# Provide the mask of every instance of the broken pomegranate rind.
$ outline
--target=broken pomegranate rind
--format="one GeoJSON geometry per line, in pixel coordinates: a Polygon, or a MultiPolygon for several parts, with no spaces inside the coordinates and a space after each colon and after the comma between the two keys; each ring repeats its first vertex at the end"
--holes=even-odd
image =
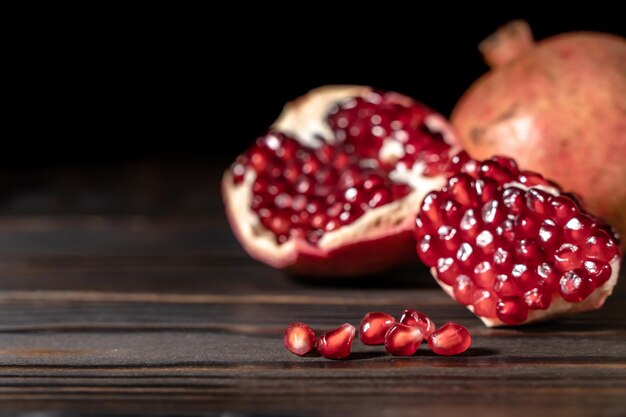
{"type": "Polygon", "coordinates": [[[376,272],[415,259],[412,219],[415,215],[417,204],[426,192],[442,186],[450,152],[450,132],[444,119],[427,108],[402,95],[376,92],[367,87],[326,87],[314,91],[288,105],[270,131],[234,163],[224,176],[222,187],[228,218],[239,241],[252,256],[272,266],[311,275],[352,275],[376,272]]]}
{"type": "Polygon", "coordinates": [[[535,173],[519,170],[513,159],[497,157],[481,162],[460,155],[445,188],[426,195],[416,220],[417,251],[420,258],[430,268],[437,281],[448,294],[469,308],[489,326],[514,325],[547,319],[562,314],[600,308],[616,283],[619,265],[619,246],[617,237],[608,226],[582,209],[578,203],[561,193],[557,186],[535,173]]]}

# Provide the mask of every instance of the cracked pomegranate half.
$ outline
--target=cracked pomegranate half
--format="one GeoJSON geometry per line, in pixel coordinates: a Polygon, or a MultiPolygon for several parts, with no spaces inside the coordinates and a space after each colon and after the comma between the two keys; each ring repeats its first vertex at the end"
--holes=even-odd
{"type": "Polygon", "coordinates": [[[222,190],[229,222],[241,244],[251,256],[271,266],[309,275],[353,275],[380,271],[415,258],[413,223],[420,202],[427,193],[443,186],[451,154],[452,134],[445,119],[420,103],[397,93],[376,91],[369,87],[357,86],[328,86],[316,89],[287,105],[278,119],[244,154],[239,157],[223,177],[222,190]]]}
{"type": "Polygon", "coordinates": [[[488,326],[513,325],[548,319],[558,315],[600,308],[616,284],[620,260],[618,236],[609,226],[585,211],[573,197],[561,192],[559,186],[533,172],[520,170],[511,158],[497,157],[482,162],[470,159],[464,151],[451,159],[451,174],[444,188],[428,194],[423,201],[416,222],[417,251],[420,258],[431,270],[438,283],[452,297],[469,308],[488,326]]]}

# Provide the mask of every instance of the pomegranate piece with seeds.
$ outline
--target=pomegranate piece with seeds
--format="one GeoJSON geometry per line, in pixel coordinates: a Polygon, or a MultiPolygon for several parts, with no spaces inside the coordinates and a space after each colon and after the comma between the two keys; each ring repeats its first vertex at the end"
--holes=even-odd
{"type": "Polygon", "coordinates": [[[465,327],[459,324],[452,322],[448,322],[435,331],[428,340],[428,346],[435,354],[448,356],[461,354],[469,348],[471,344],[471,336],[465,327]]]}
{"type": "Polygon", "coordinates": [[[297,355],[304,355],[310,352],[315,348],[316,340],[316,336],[314,332],[306,323],[300,322],[292,322],[287,327],[284,333],[283,342],[284,345],[288,350],[297,355]]]}
{"type": "Polygon", "coordinates": [[[411,309],[405,309],[402,314],[400,318],[399,322],[405,325],[415,327],[419,327],[422,331],[425,339],[429,338],[436,328],[435,323],[425,314],[415,310],[411,309]]]}
{"type": "Polygon", "coordinates": [[[618,237],[609,226],[587,212],[575,201],[562,192],[557,185],[535,173],[520,170],[512,159],[497,156],[485,162],[472,160],[463,152],[451,158],[450,173],[446,186],[424,197],[416,222],[417,254],[431,270],[437,281],[447,293],[474,312],[487,326],[516,325],[545,319],[563,314],[600,308],[616,283],[620,259],[618,237]]]}
{"type": "MultiPolygon", "coordinates": [[[[439,188],[445,183],[445,172],[450,162],[452,135],[445,120],[433,111],[405,96],[395,93],[375,91],[368,87],[354,86],[345,87],[331,86],[317,89],[289,104],[267,133],[259,138],[253,146],[240,156],[225,174],[222,183],[222,192],[229,221],[236,236],[251,256],[272,266],[310,275],[351,275],[376,272],[415,258],[414,247],[413,222],[421,200],[429,191],[439,188]]],[[[455,236],[450,236],[450,246],[455,244],[455,236]]]]}
{"type": "Polygon", "coordinates": [[[389,314],[382,312],[369,312],[364,317],[360,324],[359,331],[359,340],[366,345],[379,345],[385,343],[385,335],[390,327],[392,326],[395,321],[394,317],[389,314]]]}
{"type": "Polygon", "coordinates": [[[348,357],[351,352],[351,348],[356,331],[355,327],[348,323],[346,323],[339,327],[323,334],[317,339],[316,347],[319,353],[324,357],[330,359],[342,359],[348,357]]]}
{"type": "Polygon", "coordinates": [[[424,334],[421,328],[417,326],[411,326],[400,323],[394,323],[389,329],[385,336],[385,349],[391,354],[395,356],[413,356],[424,339],[424,334]]]}

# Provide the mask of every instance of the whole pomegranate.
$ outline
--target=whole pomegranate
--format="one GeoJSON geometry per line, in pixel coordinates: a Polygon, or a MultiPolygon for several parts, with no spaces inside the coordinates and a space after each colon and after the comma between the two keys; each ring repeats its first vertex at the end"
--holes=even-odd
{"type": "Polygon", "coordinates": [[[549,38],[535,44],[529,26],[524,21],[514,21],[500,29],[480,45],[480,49],[492,70],[473,84],[458,103],[452,114],[452,123],[458,130],[461,145],[473,158],[484,159],[499,154],[514,157],[522,168],[537,171],[556,181],[565,189],[581,195],[589,211],[602,217],[624,234],[626,228],[626,40],[614,35],[599,33],[568,33],[549,38]]]}

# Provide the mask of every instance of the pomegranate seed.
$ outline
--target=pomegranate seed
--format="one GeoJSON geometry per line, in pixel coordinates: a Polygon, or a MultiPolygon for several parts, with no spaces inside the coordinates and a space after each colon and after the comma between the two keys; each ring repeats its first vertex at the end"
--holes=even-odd
{"type": "Polygon", "coordinates": [[[577,213],[568,220],[564,227],[564,236],[567,241],[573,243],[582,243],[592,234],[593,219],[586,215],[581,213],[577,213]]]}
{"type": "Polygon", "coordinates": [[[543,310],[547,309],[550,305],[551,301],[550,297],[545,289],[539,288],[535,288],[528,291],[524,294],[524,301],[529,308],[537,310],[543,310]]]}
{"type": "Polygon", "coordinates": [[[549,213],[551,218],[560,226],[565,225],[570,218],[575,214],[578,209],[576,203],[568,197],[560,195],[562,196],[555,196],[550,199],[550,204],[549,213]]]}
{"type": "Polygon", "coordinates": [[[399,323],[409,326],[414,327],[419,327],[422,331],[425,338],[429,338],[431,334],[435,331],[436,327],[434,322],[425,314],[415,310],[411,309],[405,309],[402,313],[400,318],[399,323]]]}
{"type": "Polygon", "coordinates": [[[493,288],[496,281],[496,274],[490,262],[484,261],[477,264],[473,271],[472,277],[474,282],[481,288],[493,288]]]}
{"type": "Polygon", "coordinates": [[[439,258],[436,266],[437,276],[440,280],[448,285],[452,285],[456,282],[456,278],[459,274],[459,270],[457,264],[453,258],[448,257],[446,258],[439,258]]]}
{"type": "Polygon", "coordinates": [[[454,296],[456,300],[465,305],[470,305],[473,301],[473,296],[475,288],[473,281],[469,277],[465,275],[458,275],[456,283],[453,288],[454,292],[454,296]]]}
{"type": "Polygon", "coordinates": [[[583,259],[578,246],[568,243],[564,243],[561,247],[554,252],[553,259],[554,263],[559,270],[563,271],[567,271],[579,268],[582,264],[583,259]]]}
{"type": "Polygon", "coordinates": [[[306,323],[300,322],[291,322],[284,331],[283,344],[288,350],[297,355],[304,355],[310,352],[314,349],[316,341],[316,336],[314,332],[306,323]]]}
{"type": "Polygon", "coordinates": [[[472,186],[472,178],[466,174],[458,174],[451,177],[448,181],[447,186],[452,197],[459,203],[464,206],[469,206],[473,205],[477,198],[474,190],[472,186]]]}
{"type": "Polygon", "coordinates": [[[355,327],[348,323],[346,323],[339,327],[323,334],[317,339],[316,347],[319,353],[324,357],[330,359],[343,359],[350,355],[352,343],[355,335],[356,330],[355,327]]]}
{"type": "Polygon", "coordinates": [[[476,290],[474,293],[474,299],[473,303],[474,313],[479,316],[489,318],[495,318],[496,314],[495,309],[497,298],[495,294],[488,290],[476,290]]]}
{"type": "Polygon", "coordinates": [[[532,188],[527,192],[526,201],[528,209],[533,212],[539,215],[545,216],[549,209],[549,202],[551,195],[544,191],[538,189],[532,188]]]}
{"type": "Polygon", "coordinates": [[[501,297],[516,296],[521,294],[521,291],[515,279],[511,276],[503,274],[497,275],[496,283],[494,286],[494,290],[497,295],[501,297]]]}
{"type": "Polygon", "coordinates": [[[588,273],[591,278],[593,282],[595,287],[600,287],[610,278],[611,274],[611,267],[606,263],[601,261],[589,259],[584,262],[583,265],[584,270],[588,273]]]}
{"type": "Polygon", "coordinates": [[[431,244],[432,238],[430,235],[425,235],[418,243],[417,248],[417,252],[420,259],[425,264],[430,267],[434,266],[438,259],[437,254],[437,249],[431,244]]]}
{"type": "Polygon", "coordinates": [[[400,323],[394,323],[385,335],[385,349],[391,354],[395,356],[412,356],[417,350],[424,338],[424,333],[420,327],[410,326],[400,323]]]}
{"type": "Polygon", "coordinates": [[[524,301],[516,297],[506,297],[501,299],[500,299],[496,305],[496,313],[498,318],[505,324],[514,325],[522,323],[527,320],[528,311],[528,307],[524,301]]]}
{"type": "Polygon", "coordinates": [[[469,349],[471,342],[471,336],[465,327],[459,324],[452,322],[448,322],[434,332],[428,340],[428,345],[433,352],[439,355],[449,356],[461,354],[469,349]]]}
{"type": "Polygon", "coordinates": [[[605,262],[609,262],[618,255],[618,248],[616,242],[611,238],[607,232],[601,229],[597,229],[591,236],[586,239],[583,249],[586,257],[598,260],[605,262]]]}
{"type": "Polygon", "coordinates": [[[546,289],[550,292],[556,291],[558,289],[560,277],[551,263],[545,262],[537,266],[536,272],[539,286],[546,289]]]}
{"type": "Polygon", "coordinates": [[[580,269],[574,269],[576,270],[565,272],[560,279],[560,293],[564,300],[570,302],[580,302],[593,292],[594,288],[594,284],[592,279],[589,275],[586,270],[580,269]]]}
{"type": "Polygon", "coordinates": [[[377,345],[385,343],[385,335],[395,321],[394,317],[384,312],[370,312],[365,315],[360,324],[359,331],[359,339],[363,344],[370,345],[377,345]]]}
{"type": "Polygon", "coordinates": [[[509,187],[504,190],[502,199],[503,203],[508,209],[510,213],[515,214],[519,214],[523,211],[525,207],[524,198],[524,191],[519,188],[515,187],[509,187]]]}
{"type": "Polygon", "coordinates": [[[540,227],[540,223],[538,222],[536,217],[530,212],[525,212],[527,213],[522,213],[515,219],[514,224],[514,228],[513,230],[516,236],[520,238],[531,238],[537,235],[540,227]]]}

